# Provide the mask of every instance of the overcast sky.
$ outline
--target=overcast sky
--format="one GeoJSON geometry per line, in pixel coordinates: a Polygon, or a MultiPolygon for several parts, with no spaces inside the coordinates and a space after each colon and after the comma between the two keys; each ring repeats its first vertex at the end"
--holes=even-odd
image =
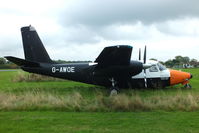
{"type": "Polygon", "coordinates": [[[197,0],[103,0],[56,0],[52,1],[48,0],[0,0],[0,57],[10,55],[24,58],[20,29],[23,26],[31,25],[35,27],[49,54],[52,59],[75,60],[95,60],[104,47],[114,45],[129,45],[133,46],[132,59],[138,59],[138,49],[140,48],[144,49],[144,45],[147,45],[147,58],[155,58],[164,61],[173,58],[177,55],[187,56],[199,60],[199,1],[197,0]]]}

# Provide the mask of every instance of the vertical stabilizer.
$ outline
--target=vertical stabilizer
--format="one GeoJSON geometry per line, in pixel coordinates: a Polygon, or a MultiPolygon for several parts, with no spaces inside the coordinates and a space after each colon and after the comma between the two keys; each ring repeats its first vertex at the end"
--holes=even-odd
{"type": "Polygon", "coordinates": [[[44,46],[43,45],[43,44],[38,35],[34,27],[30,26],[26,26],[28,27],[22,27],[21,30],[23,44],[25,59],[31,61],[45,63],[51,63],[53,62],[50,58],[44,46]]]}

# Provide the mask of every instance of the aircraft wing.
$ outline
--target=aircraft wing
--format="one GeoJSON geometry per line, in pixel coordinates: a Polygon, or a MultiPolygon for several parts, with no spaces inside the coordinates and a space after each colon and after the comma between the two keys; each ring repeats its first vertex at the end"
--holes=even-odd
{"type": "Polygon", "coordinates": [[[98,64],[97,67],[99,68],[103,68],[108,66],[121,65],[126,66],[124,65],[129,65],[130,63],[132,48],[131,46],[125,45],[117,45],[119,46],[115,46],[105,47],[98,57],[96,58],[95,62],[99,63],[98,64]]]}
{"type": "Polygon", "coordinates": [[[19,66],[25,66],[34,67],[38,67],[41,65],[39,63],[26,60],[14,57],[10,56],[6,56],[5,58],[10,61],[18,65],[19,66]]]}

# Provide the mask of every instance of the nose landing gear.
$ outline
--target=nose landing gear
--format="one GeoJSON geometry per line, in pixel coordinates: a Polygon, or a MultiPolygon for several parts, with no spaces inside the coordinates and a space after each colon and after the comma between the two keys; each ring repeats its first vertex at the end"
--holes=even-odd
{"type": "Polygon", "coordinates": [[[191,89],[193,87],[191,85],[187,83],[187,84],[184,85],[184,88],[191,89]]]}

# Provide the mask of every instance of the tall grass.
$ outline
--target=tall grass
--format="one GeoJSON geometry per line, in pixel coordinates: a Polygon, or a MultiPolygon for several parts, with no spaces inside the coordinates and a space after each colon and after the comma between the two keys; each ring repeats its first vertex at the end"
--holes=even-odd
{"type": "Polygon", "coordinates": [[[143,98],[138,95],[133,94],[131,95],[120,94],[116,96],[112,96],[108,97],[99,92],[95,98],[89,99],[84,97],[78,92],[74,92],[70,94],[66,95],[59,95],[50,93],[34,91],[16,95],[12,93],[0,93],[0,111],[5,111],[20,110],[18,111],[27,110],[48,110],[71,111],[87,111],[91,112],[104,111],[147,111],[159,110],[176,111],[195,111],[199,109],[199,96],[190,93],[188,94],[183,94],[179,93],[174,96],[166,96],[162,97],[158,96],[154,96],[143,98]]]}
{"type": "Polygon", "coordinates": [[[12,79],[13,82],[32,82],[37,81],[35,82],[40,81],[65,81],[61,79],[60,79],[47,76],[37,74],[31,73],[26,73],[22,71],[18,71],[18,72],[12,79]]]}
{"type": "MultiPolygon", "coordinates": [[[[13,83],[7,78],[6,82],[1,82],[1,85],[6,88],[9,84],[13,84],[12,88],[15,91],[0,91],[0,111],[10,110],[49,110],[72,111],[94,111],[92,112],[101,111],[151,111],[155,110],[178,111],[194,111],[199,110],[199,95],[197,87],[191,90],[178,91],[178,89],[171,89],[163,91],[154,91],[150,90],[144,91],[140,90],[130,91],[126,91],[115,96],[107,96],[106,90],[99,89],[94,90],[89,88],[91,86],[86,86],[87,90],[81,86],[80,87],[69,82],[67,84],[63,84],[63,81],[55,84],[52,82],[45,82],[48,84],[41,84],[47,86],[37,87],[37,81],[55,81],[57,80],[62,81],[62,80],[45,76],[35,75],[37,74],[31,74],[20,71],[12,78],[13,82],[25,82],[23,83],[13,83]],[[26,81],[31,82],[35,83],[25,84],[26,81]],[[16,87],[18,91],[17,92],[14,85],[19,85],[16,87]],[[61,90],[59,84],[62,84],[61,90]],[[29,88],[32,84],[33,88],[31,87],[29,88]]],[[[194,86],[198,86],[198,79],[195,79],[194,86]]],[[[3,79],[6,76],[2,76],[3,79]]]]}

